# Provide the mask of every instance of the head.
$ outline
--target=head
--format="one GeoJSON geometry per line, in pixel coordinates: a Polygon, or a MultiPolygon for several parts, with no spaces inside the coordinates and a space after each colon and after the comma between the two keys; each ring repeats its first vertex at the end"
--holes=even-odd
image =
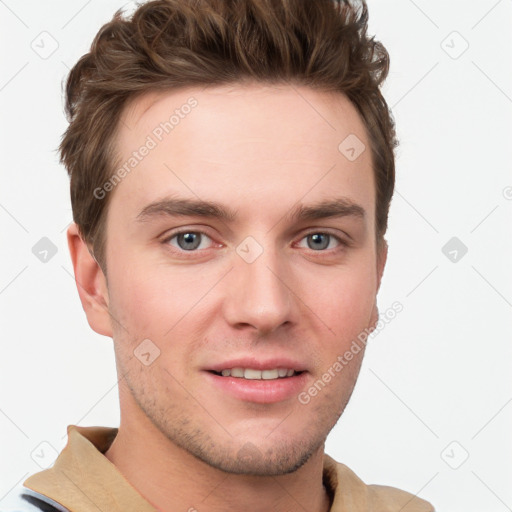
{"type": "Polygon", "coordinates": [[[364,352],[364,346],[339,373],[331,369],[361,332],[377,323],[377,297],[388,249],[384,238],[394,183],[395,127],[379,88],[388,71],[388,56],[383,46],[367,35],[367,7],[354,8],[349,2],[284,0],[159,0],[144,4],[127,20],[119,12],[98,33],[89,52],[73,67],[67,82],[67,111],[70,122],[59,149],[70,176],[74,222],[67,233],[80,296],[92,329],[113,339],[120,382],[122,422],[149,422],[162,436],[207,463],[228,472],[264,475],[288,473],[303,465],[320,447],[343,411],[353,391],[364,352]],[[216,375],[228,365],[256,367],[292,365],[300,375],[268,392],[232,389],[232,378],[216,375]],[[331,378],[306,405],[297,397],[330,371],[331,378]]]}

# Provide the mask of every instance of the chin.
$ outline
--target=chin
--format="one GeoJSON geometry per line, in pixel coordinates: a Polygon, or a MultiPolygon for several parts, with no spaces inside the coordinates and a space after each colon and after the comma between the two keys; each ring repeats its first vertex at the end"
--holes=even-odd
{"type": "Polygon", "coordinates": [[[210,466],[230,474],[254,476],[279,476],[295,472],[307,462],[323,445],[323,441],[316,443],[307,443],[303,441],[299,443],[281,443],[277,446],[269,446],[265,450],[258,448],[257,444],[249,441],[243,444],[235,453],[221,453],[217,450],[205,450],[203,445],[198,453],[194,453],[196,447],[190,447],[191,453],[210,466]]]}

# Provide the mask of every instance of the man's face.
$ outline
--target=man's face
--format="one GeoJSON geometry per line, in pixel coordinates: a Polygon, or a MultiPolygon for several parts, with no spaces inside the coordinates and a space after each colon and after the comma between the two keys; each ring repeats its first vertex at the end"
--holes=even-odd
{"type": "Polygon", "coordinates": [[[368,139],[356,110],[344,96],[323,94],[304,87],[273,87],[254,84],[153,94],[138,99],[125,110],[117,139],[121,166],[137,151],[137,162],[113,191],[106,224],[108,283],[108,299],[118,370],[125,378],[120,381],[122,421],[135,425],[149,419],[166,438],[211,465],[228,472],[273,475],[293,471],[319,450],[345,407],[355,385],[364,351],[360,351],[341,371],[332,371],[328,384],[323,376],[359,335],[377,320],[375,301],[384,259],[378,260],[375,241],[375,190],[368,139]],[[299,207],[317,206],[322,201],[340,201],[357,206],[337,216],[293,217],[299,207]],[[161,202],[183,200],[212,202],[234,215],[230,218],[217,218],[210,209],[178,215],[170,202],[165,208],[161,202]],[[368,148],[354,160],[351,150],[342,152],[337,147],[352,133],[368,148]],[[316,395],[307,392],[320,379],[316,395]],[[171,128],[164,123],[177,111],[171,128]],[[282,378],[285,369],[300,373],[282,378]],[[220,373],[237,367],[232,376],[220,373]]]}

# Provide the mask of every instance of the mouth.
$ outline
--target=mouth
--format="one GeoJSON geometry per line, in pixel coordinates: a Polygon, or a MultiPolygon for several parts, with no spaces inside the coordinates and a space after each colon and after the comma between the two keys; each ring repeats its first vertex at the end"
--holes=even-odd
{"type": "Polygon", "coordinates": [[[240,366],[240,362],[236,364],[225,364],[226,367],[218,366],[214,369],[207,369],[205,373],[211,385],[221,393],[220,398],[224,400],[229,397],[238,401],[265,404],[274,404],[293,401],[309,382],[308,371],[295,365],[291,361],[287,364],[271,363],[260,363],[247,361],[248,365],[240,366]]]}
{"type": "Polygon", "coordinates": [[[236,368],[223,369],[219,371],[211,370],[209,372],[221,377],[229,377],[250,380],[264,380],[268,381],[293,377],[304,373],[304,371],[287,368],[279,368],[260,370],[259,369],[235,367],[236,368]]]}

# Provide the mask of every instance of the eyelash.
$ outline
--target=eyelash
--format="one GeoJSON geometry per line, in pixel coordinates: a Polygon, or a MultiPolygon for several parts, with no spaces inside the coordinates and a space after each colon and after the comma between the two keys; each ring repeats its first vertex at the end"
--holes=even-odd
{"type": "MultiPolygon", "coordinates": [[[[311,252],[320,254],[325,253],[329,254],[336,253],[352,245],[347,241],[328,231],[317,231],[319,230],[306,233],[302,236],[301,240],[315,234],[327,235],[330,237],[335,239],[339,244],[338,248],[317,250],[310,249],[311,252]]],[[[203,231],[195,230],[188,230],[186,229],[174,232],[161,241],[163,244],[170,245],[169,242],[181,234],[191,233],[203,235],[213,241],[209,235],[203,231]]],[[[200,249],[195,249],[188,251],[173,246],[172,250],[182,254],[188,253],[192,255],[200,252],[200,249]]]]}

